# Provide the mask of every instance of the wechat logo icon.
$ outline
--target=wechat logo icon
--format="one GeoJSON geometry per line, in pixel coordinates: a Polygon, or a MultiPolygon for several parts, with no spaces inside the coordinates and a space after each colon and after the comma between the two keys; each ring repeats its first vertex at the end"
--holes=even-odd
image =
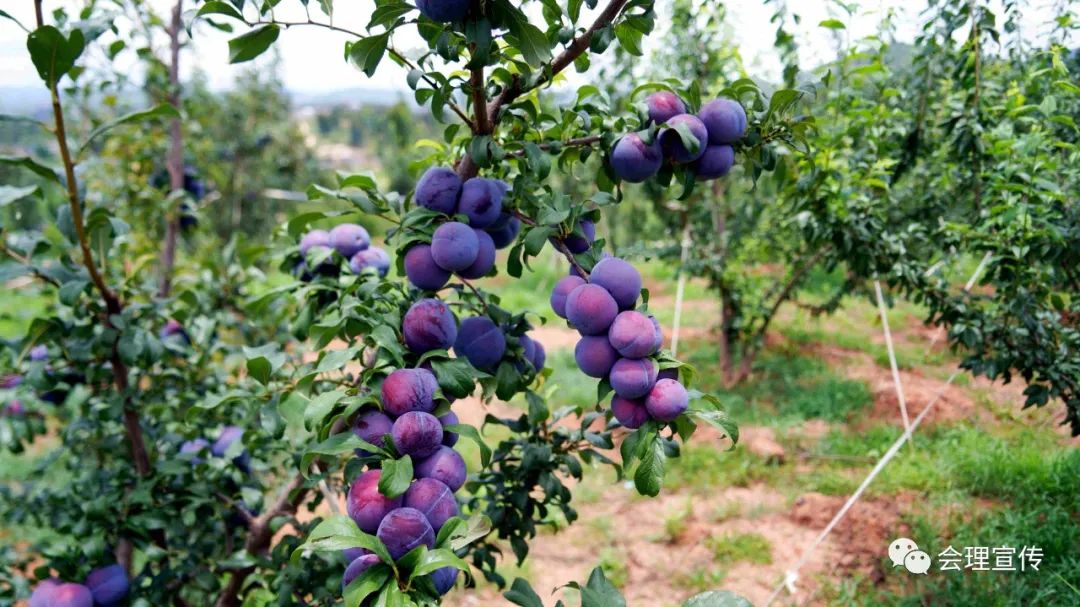
{"type": "Polygon", "coordinates": [[[906,538],[897,538],[888,546],[888,555],[894,567],[903,566],[912,574],[926,574],[931,566],[931,559],[928,553],[919,549],[918,545],[913,540],[906,538]]]}

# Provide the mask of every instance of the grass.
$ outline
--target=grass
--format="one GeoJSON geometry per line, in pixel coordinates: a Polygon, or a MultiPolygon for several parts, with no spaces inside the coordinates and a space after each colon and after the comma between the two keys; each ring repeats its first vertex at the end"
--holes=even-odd
{"type": "Polygon", "coordinates": [[[714,559],[718,562],[725,563],[748,562],[758,564],[772,564],[771,544],[765,537],[756,533],[730,533],[718,536],[714,535],[706,538],[705,545],[712,553],[714,559]]]}

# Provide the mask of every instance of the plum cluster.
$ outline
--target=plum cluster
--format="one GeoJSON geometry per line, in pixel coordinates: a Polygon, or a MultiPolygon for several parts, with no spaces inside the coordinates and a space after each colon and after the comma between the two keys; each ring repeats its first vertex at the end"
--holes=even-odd
{"type": "Polygon", "coordinates": [[[699,180],[715,179],[727,175],[734,163],[734,144],[746,134],[747,118],[744,108],[736,101],[724,98],[715,99],[703,105],[696,115],[688,113],[686,103],[672,92],[661,91],[649,95],[646,100],[650,127],[660,127],[655,137],[644,138],[640,133],[629,133],[619,139],[610,153],[611,168],[622,180],[635,183],[641,182],[657,174],[665,161],[680,165],[688,165],[699,180]],[[681,125],[697,142],[696,150],[686,146],[678,129],[681,125]]]}
{"type": "MultiPolygon", "coordinates": [[[[425,366],[393,370],[383,381],[379,393],[380,408],[367,407],[357,414],[352,427],[353,433],[367,443],[392,450],[402,456],[408,455],[414,463],[414,478],[405,493],[392,499],[380,492],[378,487],[382,471],[375,468],[364,472],[350,486],[346,502],[348,514],[362,531],[377,535],[395,561],[422,544],[431,549],[441,527],[460,512],[454,493],[464,485],[468,473],[464,460],[453,448],[459,437],[446,427],[459,423],[457,417],[451,410],[440,416],[435,415],[441,395],[438,382],[431,368],[425,366]]],[[[424,299],[413,304],[404,317],[402,330],[407,347],[416,354],[453,347],[459,335],[457,323],[447,304],[435,299],[424,299]]],[[[367,569],[379,562],[379,558],[362,548],[345,551],[347,566],[343,579],[343,589],[367,569]]],[[[431,581],[440,594],[448,593],[457,579],[457,569],[447,567],[431,573],[431,581]]]]}
{"type": "Polygon", "coordinates": [[[92,570],[82,584],[67,582],[52,578],[41,581],[36,587],[29,600],[28,607],[115,607],[121,604],[129,593],[130,585],[126,572],[120,564],[114,564],[92,570]]]}
{"type": "Polygon", "coordinates": [[[441,224],[435,231],[429,243],[414,244],[405,252],[404,263],[406,277],[418,289],[435,291],[446,285],[452,274],[468,279],[477,279],[489,273],[494,266],[496,250],[504,248],[514,241],[521,228],[520,220],[503,210],[503,197],[510,188],[509,184],[500,180],[477,177],[462,181],[455,171],[446,167],[432,167],[426,171],[417,184],[414,200],[420,206],[447,216],[464,215],[466,222],[452,220],[441,224]]]}
{"type": "Polygon", "coordinates": [[[619,258],[607,256],[601,259],[587,276],[574,272],[557,282],[550,296],[550,304],[555,313],[568,321],[582,336],[575,348],[575,359],[582,372],[591,377],[608,380],[615,394],[610,405],[615,418],[627,428],[637,429],[650,419],[666,422],[672,422],[688,408],[689,394],[678,380],[678,372],[674,368],[660,371],[653,357],[660,351],[663,340],[662,330],[654,316],[635,310],[642,285],[641,276],[633,265],[619,258]]]}
{"type": "Polygon", "coordinates": [[[293,272],[303,280],[310,280],[312,276],[307,265],[306,259],[309,252],[317,253],[322,252],[324,256],[315,269],[318,274],[326,276],[336,276],[340,271],[340,265],[331,253],[335,252],[347,260],[349,269],[355,274],[360,274],[370,267],[381,277],[387,276],[391,263],[390,256],[383,248],[371,245],[370,237],[366,229],[357,224],[347,223],[339,225],[328,231],[320,229],[312,229],[302,237],[299,244],[299,251],[302,258],[295,267],[293,272]]]}

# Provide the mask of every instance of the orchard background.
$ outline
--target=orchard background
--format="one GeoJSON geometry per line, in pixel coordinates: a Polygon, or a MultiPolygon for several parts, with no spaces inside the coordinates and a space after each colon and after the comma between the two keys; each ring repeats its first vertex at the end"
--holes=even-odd
{"type": "Polygon", "coordinates": [[[0,376],[0,605],[542,605],[997,604],[1075,605],[1080,599],[1080,295],[1079,53],[1075,2],[787,2],[390,0],[359,3],[230,0],[21,2],[0,8],[5,61],[33,77],[36,89],[0,83],[0,376]],[[886,548],[895,537],[910,537],[933,556],[952,546],[1037,546],[1044,552],[1039,571],[936,571],[916,577],[888,561],[886,548]],[[793,593],[780,582],[915,419],[922,423],[803,566],[793,593]],[[351,69],[335,94],[297,95],[284,76],[300,51],[314,73],[330,62],[351,69]],[[323,55],[287,44],[310,30],[344,44],[323,55]],[[227,63],[242,66],[234,80],[221,87],[227,63]]]}

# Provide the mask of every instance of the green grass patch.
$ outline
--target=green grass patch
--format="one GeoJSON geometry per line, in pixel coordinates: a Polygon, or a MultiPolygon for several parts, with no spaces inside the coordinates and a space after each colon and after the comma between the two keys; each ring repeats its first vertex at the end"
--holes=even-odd
{"type": "Polygon", "coordinates": [[[765,537],[756,533],[730,533],[722,535],[714,535],[706,538],[705,545],[712,553],[715,560],[722,563],[747,562],[758,564],[772,564],[771,544],[765,537]]]}

